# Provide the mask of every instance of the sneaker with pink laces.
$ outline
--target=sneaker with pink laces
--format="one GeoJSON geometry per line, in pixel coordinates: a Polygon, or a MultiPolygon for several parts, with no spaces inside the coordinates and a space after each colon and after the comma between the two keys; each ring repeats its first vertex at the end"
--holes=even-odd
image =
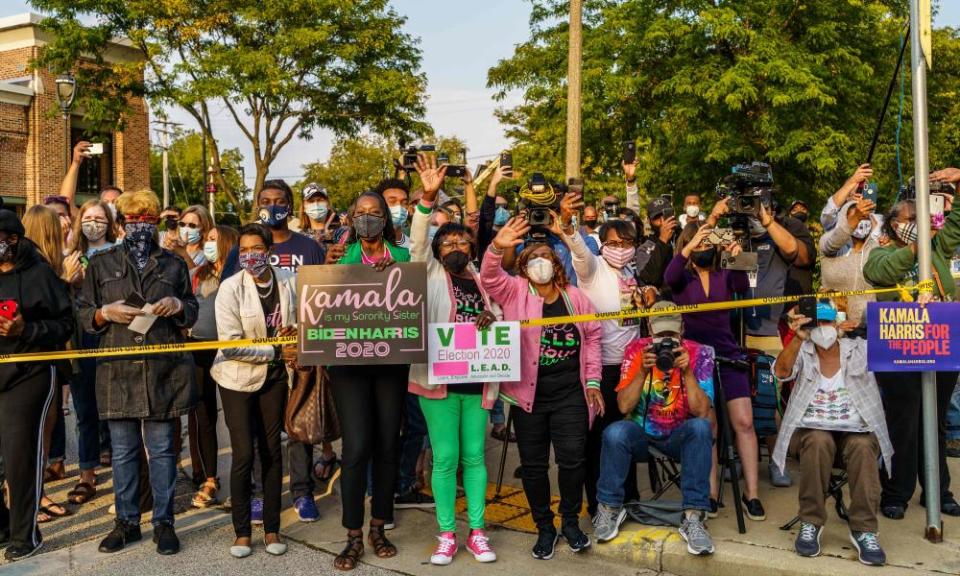
{"type": "Polygon", "coordinates": [[[431,564],[436,565],[447,565],[451,564],[458,549],[456,534],[452,532],[443,532],[438,537],[438,544],[430,559],[431,564]]]}
{"type": "Polygon", "coordinates": [[[468,550],[472,553],[477,561],[486,563],[496,561],[497,557],[495,553],[490,546],[488,538],[484,530],[472,530],[468,539],[466,546],[468,550]]]}

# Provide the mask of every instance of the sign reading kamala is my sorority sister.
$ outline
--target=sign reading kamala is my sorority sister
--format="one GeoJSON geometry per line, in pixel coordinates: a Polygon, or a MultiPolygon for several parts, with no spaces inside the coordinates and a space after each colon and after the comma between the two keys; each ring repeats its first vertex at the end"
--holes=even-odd
{"type": "Polygon", "coordinates": [[[303,266],[298,270],[299,362],[303,365],[413,364],[425,363],[427,359],[426,324],[426,267],[424,263],[397,263],[380,272],[370,266],[352,265],[303,266]]]}

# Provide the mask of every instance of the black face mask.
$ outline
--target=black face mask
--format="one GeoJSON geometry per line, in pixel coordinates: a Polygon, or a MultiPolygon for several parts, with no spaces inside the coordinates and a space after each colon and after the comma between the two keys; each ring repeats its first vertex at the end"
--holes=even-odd
{"type": "Polygon", "coordinates": [[[796,213],[792,216],[803,223],[807,222],[809,215],[809,214],[805,212],[799,212],[801,213],[796,213]]]}
{"type": "Polygon", "coordinates": [[[459,250],[455,250],[442,257],[441,261],[445,269],[449,272],[456,274],[462,273],[470,261],[470,256],[459,250]]]}
{"type": "Polygon", "coordinates": [[[715,261],[716,253],[716,247],[713,247],[706,250],[693,252],[691,258],[692,262],[697,266],[701,268],[710,268],[715,261]]]}
{"type": "Polygon", "coordinates": [[[584,226],[585,226],[592,229],[597,227],[598,223],[598,220],[594,219],[592,220],[584,220],[583,222],[584,226]]]}

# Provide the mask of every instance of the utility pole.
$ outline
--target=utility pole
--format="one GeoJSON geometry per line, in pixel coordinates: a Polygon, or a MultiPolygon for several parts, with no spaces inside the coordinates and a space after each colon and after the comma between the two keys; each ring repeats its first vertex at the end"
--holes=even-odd
{"type": "Polygon", "coordinates": [[[169,167],[168,158],[168,152],[170,145],[169,136],[173,133],[168,130],[168,127],[176,127],[181,125],[179,123],[171,122],[164,120],[157,120],[152,123],[160,125],[164,128],[156,131],[159,137],[162,154],[163,197],[163,209],[170,205],[169,167]]]}
{"type": "MultiPolygon", "coordinates": [[[[921,4],[929,11],[929,3],[921,0],[910,0],[911,34],[912,93],[916,202],[916,221],[918,230],[917,257],[919,268],[919,280],[926,283],[932,281],[931,238],[929,188],[928,127],[926,72],[927,61],[923,50],[924,18],[929,19],[929,12],[924,16],[921,4]]],[[[938,422],[936,372],[922,372],[922,411],[926,509],[926,520],[925,539],[937,543],[942,542],[940,475],[938,449],[938,422]]]]}
{"type": "Polygon", "coordinates": [[[568,97],[566,147],[566,179],[580,177],[581,149],[581,79],[582,57],[582,0],[570,0],[568,70],[568,97]]]}

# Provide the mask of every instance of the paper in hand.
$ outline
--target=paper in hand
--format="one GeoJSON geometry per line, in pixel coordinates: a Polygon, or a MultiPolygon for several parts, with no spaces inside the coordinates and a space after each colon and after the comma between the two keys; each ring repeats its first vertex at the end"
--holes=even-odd
{"type": "Polygon", "coordinates": [[[146,303],[141,309],[144,313],[144,315],[136,317],[128,326],[129,330],[145,335],[150,329],[158,317],[153,312],[154,304],[146,303]]]}

